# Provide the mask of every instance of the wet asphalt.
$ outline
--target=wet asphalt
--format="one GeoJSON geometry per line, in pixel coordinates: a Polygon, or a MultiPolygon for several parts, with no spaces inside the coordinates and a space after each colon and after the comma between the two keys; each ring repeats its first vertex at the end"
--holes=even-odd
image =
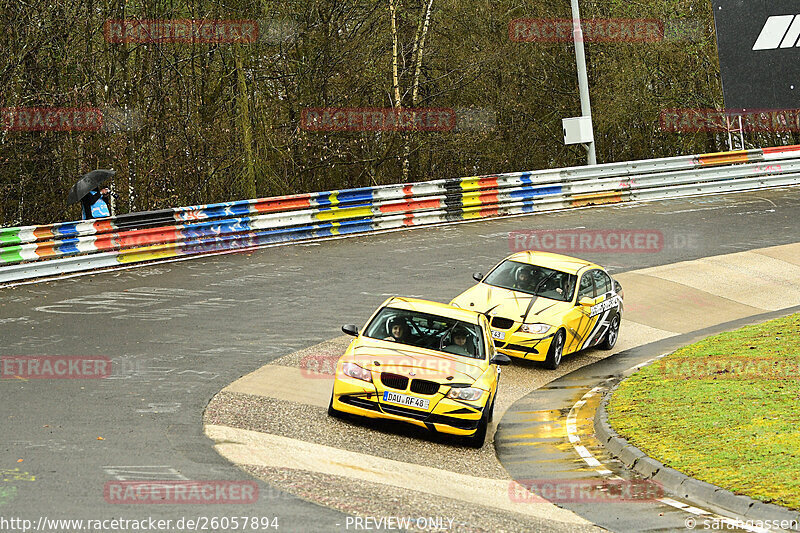
{"type": "MultiPolygon", "coordinates": [[[[98,519],[119,517],[172,519],[223,516],[278,517],[282,531],[344,531],[345,515],[260,485],[262,497],[255,505],[181,505],[136,506],[106,503],[103,486],[114,480],[163,479],[254,479],[218,456],[202,432],[202,414],[210,399],[228,383],[281,356],[339,335],[341,323],[361,324],[384,298],[398,294],[447,301],[472,284],[471,272],[485,271],[510,252],[509,232],[539,229],[630,229],[662,232],[664,247],[648,253],[574,253],[604,265],[614,273],[709,256],[796,242],[800,231],[800,189],[792,188],[642,204],[577,210],[397,232],[258,250],[0,289],[0,336],[3,356],[103,356],[113,360],[112,376],[99,380],[0,380],[0,473],[0,516],[37,520],[41,517],[98,519]]],[[[577,514],[596,518],[594,511],[575,507],[577,514]]]]}

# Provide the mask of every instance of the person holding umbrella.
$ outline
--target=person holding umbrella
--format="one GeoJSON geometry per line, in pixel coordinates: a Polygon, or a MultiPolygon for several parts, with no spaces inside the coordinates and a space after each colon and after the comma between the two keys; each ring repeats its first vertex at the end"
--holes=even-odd
{"type": "Polygon", "coordinates": [[[83,220],[106,217],[110,217],[110,206],[108,201],[109,189],[105,187],[101,188],[96,188],[87,194],[81,199],[82,211],[82,216],[83,220]]]}
{"type": "Polygon", "coordinates": [[[113,170],[98,169],[85,174],[71,189],[67,199],[68,206],[80,201],[82,208],[82,216],[83,220],[107,217],[111,216],[109,200],[109,189],[105,187],[101,187],[102,183],[115,174],[113,170]]]}

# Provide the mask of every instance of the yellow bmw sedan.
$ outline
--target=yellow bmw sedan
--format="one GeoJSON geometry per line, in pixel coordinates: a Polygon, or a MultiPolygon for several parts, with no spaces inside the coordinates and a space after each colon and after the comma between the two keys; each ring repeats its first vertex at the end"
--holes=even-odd
{"type": "Polygon", "coordinates": [[[344,414],[386,419],[412,424],[437,432],[461,436],[468,445],[480,448],[484,443],[488,424],[491,420],[500,372],[498,365],[511,363],[509,358],[495,352],[488,320],[479,313],[425,300],[395,297],[387,300],[373,315],[361,332],[353,325],[343,326],[342,331],[356,337],[337,363],[333,390],[328,412],[331,416],[340,417],[344,414]]]}
{"type": "Polygon", "coordinates": [[[600,266],[585,260],[546,252],[525,251],[509,256],[491,270],[485,277],[481,274],[472,275],[479,283],[453,299],[450,305],[487,314],[491,319],[492,338],[498,351],[512,357],[544,362],[545,368],[556,369],[565,355],[594,346],[612,350],[617,340],[623,312],[623,295],[621,285],[600,266]]]}

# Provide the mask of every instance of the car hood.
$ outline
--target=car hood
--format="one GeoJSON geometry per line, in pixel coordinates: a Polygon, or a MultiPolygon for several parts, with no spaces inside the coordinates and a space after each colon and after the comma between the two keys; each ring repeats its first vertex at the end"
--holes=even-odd
{"type": "Polygon", "coordinates": [[[351,353],[353,362],[366,369],[377,372],[388,372],[420,379],[425,379],[446,384],[472,384],[482,375],[487,365],[486,361],[453,355],[417,347],[399,344],[389,341],[362,337],[351,353]]]}
{"type": "Polygon", "coordinates": [[[535,301],[531,304],[532,295],[520,292],[488,285],[480,282],[454,299],[451,303],[465,309],[477,311],[483,313],[491,309],[490,316],[498,316],[514,320],[516,322],[542,322],[554,325],[560,324],[560,317],[572,307],[571,302],[562,302],[542,297],[535,297],[535,301]],[[527,311],[526,320],[521,316],[527,311]]]}

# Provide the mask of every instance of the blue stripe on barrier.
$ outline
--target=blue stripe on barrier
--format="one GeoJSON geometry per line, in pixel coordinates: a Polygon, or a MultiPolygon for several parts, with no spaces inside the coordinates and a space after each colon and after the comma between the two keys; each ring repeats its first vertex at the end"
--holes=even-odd
{"type": "Polygon", "coordinates": [[[54,236],[63,236],[78,235],[77,225],[77,221],[73,223],[67,223],[59,225],[51,229],[54,236]]]}
{"type": "Polygon", "coordinates": [[[373,201],[373,188],[369,187],[365,188],[340,190],[337,195],[337,199],[339,203],[362,202],[366,202],[357,205],[371,205],[373,201]]]}
{"type": "Polygon", "coordinates": [[[246,219],[235,219],[228,221],[221,221],[192,225],[182,228],[180,232],[183,237],[191,239],[193,238],[211,236],[219,236],[231,233],[241,233],[252,229],[249,223],[246,219]]]}
{"type": "Polygon", "coordinates": [[[237,215],[244,215],[248,214],[252,212],[252,203],[245,204],[235,204],[230,206],[227,210],[230,214],[237,215]]]}
{"type": "Polygon", "coordinates": [[[534,198],[546,195],[557,194],[561,194],[563,190],[563,186],[557,185],[559,186],[554,186],[536,187],[532,188],[528,187],[508,193],[510,197],[516,199],[523,199],[534,198]]]}
{"type": "Polygon", "coordinates": [[[532,174],[528,172],[526,172],[521,174],[519,178],[522,183],[525,184],[531,184],[532,182],[531,178],[532,174]]]}
{"type": "Polygon", "coordinates": [[[77,246],[78,242],[79,242],[77,238],[73,238],[71,239],[67,239],[59,242],[55,248],[59,254],[76,254],[81,253],[77,246]]]}
{"type": "Polygon", "coordinates": [[[372,219],[361,219],[336,224],[330,223],[323,223],[290,228],[285,228],[255,232],[244,234],[219,235],[211,231],[192,232],[194,238],[186,240],[178,246],[180,255],[187,255],[243,248],[266,244],[277,243],[331,236],[368,231],[373,229],[372,219]],[[242,241],[248,242],[243,246],[242,241]]]}

